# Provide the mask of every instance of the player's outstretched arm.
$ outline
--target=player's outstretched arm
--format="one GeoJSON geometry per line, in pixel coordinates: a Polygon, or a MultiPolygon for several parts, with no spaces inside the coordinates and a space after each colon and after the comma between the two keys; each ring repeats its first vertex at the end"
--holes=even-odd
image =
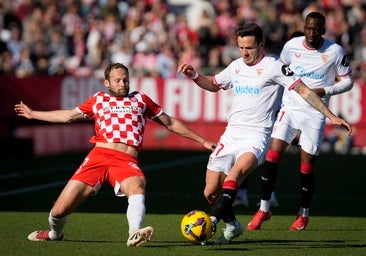
{"type": "Polygon", "coordinates": [[[187,64],[180,64],[178,67],[177,72],[182,73],[186,76],[194,81],[197,85],[203,89],[208,91],[215,92],[219,91],[220,89],[218,86],[213,83],[213,77],[211,76],[205,76],[198,73],[191,65],[187,64]]]}
{"type": "Polygon", "coordinates": [[[307,102],[314,108],[320,112],[328,118],[329,118],[333,125],[338,125],[343,127],[347,129],[348,131],[348,135],[350,135],[352,131],[351,125],[346,121],[345,120],[334,115],[330,110],[324,103],[318,95],[309,88],[302,82],[299,82],[293,89],[303,97],[306,102],[307,102]]]}
{"type": "Polygon", "coordinates": [[[179,120],[168,115],[164,113],[161,114],[161,115],[154,119],[153,120],[157,123],[164,126],[170,131],[175,133],[186,138],[188,138],[202,144],[206,149],[213,151],[216,147],[216,143],[210,141],[204,138],[191,129],[189,127],[179,120]]]}
{"type": "Polygon", "coordinates": [[[80,113],[75,109],[68,110],[64,110],[42,111],[36,111],[32,109],[25,104],[21,101],[20,103],[15,105],[14,110],[18,115],[24,117],[28,119],[33,119],[50,122],[59,123],[69,123],[79,119],[83,119],[84,115],[80,113]]]}

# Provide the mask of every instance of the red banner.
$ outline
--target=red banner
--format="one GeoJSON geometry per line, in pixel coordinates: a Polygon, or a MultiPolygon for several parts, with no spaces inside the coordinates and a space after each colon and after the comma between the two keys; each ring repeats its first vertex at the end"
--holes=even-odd
{"type": "MultiPolygon", "coordinates": [[[[58,153],[70,151],[77,151],[89,149],[92,145],[88,142],[94,131],[93,123],[90,121],[71,124],[52,124],[31,120],[27,120],[17,117],[13,110],[14,105],[21,100],[31,107],[37,110],[70,109],[77,106],[97,91],[106,90],[102,81],[91,78],[59,77],[32,77],[20,79],[14,77],[2,76],[0,90],[1,95],[0,108],[0,126],[1,136],[14,136],[18,138],[32,138],[34,143],[34,150],[37,155],[58,153]]],[[[231,105],[231,90],[217,93],[208,92],[201,89],[188,79],[177,79],[131,78],[131,91],[137,90],[142,91],[148,95],[163,107],[165,112],[183,121],[200,134],[212,140],[216,141],[225,128],[227,115],[231,105]]],[[[341,115],[356,127],[355,142],[356,146],[366,146],[366,115],[363,110],[366,104],[366,91],[365,86],[356,81],[353,89],[349,92],[332,97],[330,107],[335,114],[341,115]]],[[[164,128],[150,121],[145,132],[144,148],[155,149],[161,148],[190,149],[203,149],[201,145],[169,132],[164,128]]]]}

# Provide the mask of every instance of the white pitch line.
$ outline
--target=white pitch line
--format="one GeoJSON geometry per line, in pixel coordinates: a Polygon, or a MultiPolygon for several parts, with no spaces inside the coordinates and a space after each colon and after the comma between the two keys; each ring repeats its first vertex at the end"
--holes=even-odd
{"type": "MultiPolygon", "coordinates": [[[[202,161],[208,157],[206,156],[200,155],[198,156],[192,157],[171,161],[162,163],[150,164],[143,167],[144,172],[148,172],[176,166],[181,166],[194,163],[197,162],[202,161]]],[[[37,191],[61,186],[67,183],[66,179],[63,181],[58,181],[50,183],[48,183],[40,185],[25,187],[18,189],[1,192],[0,193],[0,197],[3,196],[10,196],[37,191]]]]}
{"type": "Polygon", "coordinates": [[[14,190],[4,191],[5,192],[0,192],[0,196],[10,196],[19,194],[32,192],[45,189],[56,187],[63,185],[67,183],[67,181],[56,181],[58,182],[48,183],[44,184],[35,186],[26,187],[14,190]]]}

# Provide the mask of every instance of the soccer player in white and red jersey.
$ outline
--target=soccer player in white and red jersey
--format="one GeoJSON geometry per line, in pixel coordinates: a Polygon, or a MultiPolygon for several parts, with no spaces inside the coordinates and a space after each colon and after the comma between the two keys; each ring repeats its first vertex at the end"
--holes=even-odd
{"type": "MultiPolygon", "coordinates": [[[[315,187],[315,162],[320,150],[323,140],[325,125],[325,117],[313,108],[297,94],[291,91],[284,91],[281,108],[274,126],[270,147],[263,166],[261,179],[262,189],[260,208],[247,226],[247,230],[258,230],[261,226],[262,222],[271,218],[270,203],[270,196],[276,180],[278,167],[284,152],[293,139],[297,136],[301,159],[300,168],[300,180],[301,197],[300,208],[295,221],[290,227],[291,231],[304,230],[308,224],[309,218],[309,210],[315,187]]],[[[292,38],[285,44],[280,56],[281,61],[288,65],[301,80],[320,96],[328,107],[330,95],[335,95],[350,90],[353,86],[351,71],[345,52],[340,45],[324,38],[325,28],[325,18],[320,12],[311,12],[305,17],[304,36],[292,38]]]]}
{"type": "Polygon", "coordinates": [[[149,226],[141,229],[145,214],[145,190],[146,180],[137,160],[138,155],[142,145],[147,118],[151,119],[169,130],[182,136],[201,143],[206,149],[213,150],[216,144],[207,140],[196,133],[180,121],[164,113],[161,107],[142,92],[129,92],[129,73],[127,67],[119,63],[109,64],[105,71],[104,85],[110,93],[100,92],[95,94],[79,106],[69,110],[39,111],[33,110],[22,102],[15,105],[15,111],[18,115],[23,117],[56,123],[67,123],[86,118],[93,118],[95,122],[95,134],[90,141],[96,145],[90,152],[64,188],[50,211],[49,219],[50,230],[32,232],[27,238],[32,241],[38,241],[61,240],[64,235],[64,227],[66,223],[66,217],[70,214],[85,200],[89,197],[96,194],[103,184],[108,183],[113,187],[116,196],[128,196],[128,205],[126,213],[129,227],[129,237],[127,241],[127,246],[132,247],[137,246],[149,240],[153,233],[153,228],[149,226]]]}
{"type": "Polygon", "coordinates": [[[236,197],[238,186],[257,166],[263,163],[269,145],[271,133],[278,107],[280,84],[287,90],[296,92],[321,113],[328,117],[334,125],[343,125],[350,131],[350,125],[344,120],[335,116],[325,105],[319,96],[308,88],[287,66],[271,57],[265,57],[264,52],[263,30],[256,23],[246,23],[236,30],[237,42],[241,56],[229,64],[224,70],[213,76],[205,76],[200,74],[189,64],[180,64],[177,72],[182,72],[196,83],[200,88],[213,92],[217,92],[221,89],[225,90],[234,89],[232,106],[228,116],[228,121],[225,131],[220,138],[216,148],[210,156],[206,172],[206,185],[204,191],[205,197],[212,206],[211,218],[215,226],[221,219],[226,223],[226,227],[222,235],[215,243],[222,244],[230,243],[232,239],[242,234],[242,226],[235,216],[232,205],[236,197]]]}

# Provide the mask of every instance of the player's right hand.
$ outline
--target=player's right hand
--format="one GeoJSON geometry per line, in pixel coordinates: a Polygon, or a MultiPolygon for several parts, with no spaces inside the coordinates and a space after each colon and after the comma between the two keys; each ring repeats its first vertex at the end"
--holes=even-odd
{"type": "Polygon", "coordinates": [[[14,110],[18,115],[18,116],[22,116],[28,118],[28,119],[32,118],[31,115],[32,110],[25,104],[21,101],[20,102],[20,103],[15,105],[14,110]]]}
{"type": "Polygon", "coordinates": [[[180,64],[178,67],[177,72],[182,73],[186,76],[192,79],[196,78],[197,76],[197,71],[195,71],[195,70],[191,65],[187,64],[180,64]]]}

